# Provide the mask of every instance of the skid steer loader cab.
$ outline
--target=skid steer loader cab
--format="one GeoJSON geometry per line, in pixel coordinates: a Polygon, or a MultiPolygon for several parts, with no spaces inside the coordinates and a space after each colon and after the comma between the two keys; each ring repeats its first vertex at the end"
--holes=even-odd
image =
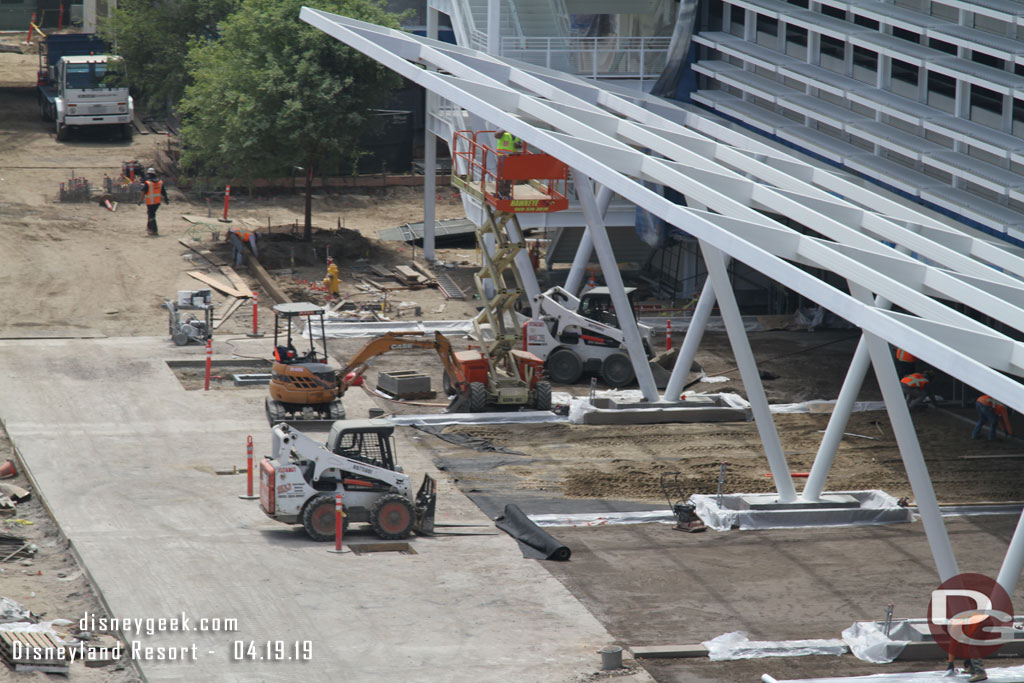
{"type": "Polygon", "coordinates": [[[343,529],[354,523],[368,523],[379,537],[392,540],[406,538],[414,531],[421,534],[433,533],[437,483],[427,474],[417,494],[413,496],[410,477],[402,472],[395,459],[393,444],[394,423],[384,419],[340,420],[333,424],[327,442],[321,445],[285,424],[272,428],[272,453],[260,465],[260,505],[265,514],[276,520],[291,524],[302,524],[309,536],[318,542],[334,539],[336,494],[343,494],[343,529]]]}
{"type": "Polygon", "coordinates": [[[328,360],[323,308],[313,303],[280,303],[273,307],[275,317],[273,354],[274,359],[268,396],[266,400],[266,415],[271,426],[286,420],[294,422],[343,419],[345,414],[340,399],[340,385],[336,370],[328,365],[328,360]],[[303,333],[308,339],[308,345],[303,338],[303,333]]]}

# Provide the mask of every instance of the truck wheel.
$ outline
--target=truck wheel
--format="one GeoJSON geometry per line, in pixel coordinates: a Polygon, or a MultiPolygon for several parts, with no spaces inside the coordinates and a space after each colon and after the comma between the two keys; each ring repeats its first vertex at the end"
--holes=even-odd
{"type": "MultiPolygon", "coordinates": [[[[335,499],[333,494],[321,493],[309,500],[302,514],[302,521],[304,529],[313,540],[322,542],[334,540],[336,527],[335,518],[335,499]]],[[[343,515],[342,526],[343,534],[348,525],[347,517],[343,515]]]]}
{"type": "Polygon", "coordinates": [[[40,95],[39,100],[40,112],[42,120],[48,122],[52,120],[49,113],[49,108],[47,100],[40,95]]]}
{"type": "Polygon", "coordinates": [[[130,142],[133,138],[134,129],[132,123],[122,124],[121,135],[123,140],[130,142]]]}
{"type": "Polygon", "coordinates": [[[573,384],[578,380],[582,373],[583,364],[578,354],[569,349],[561,348],[553,352],[548,358],[545,364],[548,377],[552,382],[559,384],[573,384]]]}
{"type": "Polygon", "coordinates": [[[470,383],[469,398],[469,412],[483,412],[486,406],[487,394],[485,385],[478,382],[470,383]]]}
{"type": "Polygon", "coordinates": [[[543,381],[535,383],[533,401],[535,410],[546,411],[551,410],[552,404],[552,389],[550,383],[543,381]]]}
{"type": "Polygon", "coordinates": [[[66,141],[68,137],[68,127],[58,122],[56,125],[56,139],[59,141],[66,141]]]}
{"type": "Polygon", "coordinates": [[[381,538],[387,540],[399,540],[409,537],[415,523],[415,513],[412,503],[401,494],[384,494],[371,505],[370,522],[375,533],[381,538]]]}
{"type": "Polygon", "coordinates": [[[601,374],[603,380],[611,387],[618,388],[628,385],[635,379],[635,374],[629,357],[622,353],[616,353],[607,357],[602,365],[601,374]]]}

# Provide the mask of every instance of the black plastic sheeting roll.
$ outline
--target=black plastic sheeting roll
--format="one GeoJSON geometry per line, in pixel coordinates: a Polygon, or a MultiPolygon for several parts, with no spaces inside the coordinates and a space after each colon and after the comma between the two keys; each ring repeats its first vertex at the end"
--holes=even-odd
{"type": "Polygon", "coordinates": [[[516,539],[525,558],[561,561],[569,561],[571,554],[571,549],[562,544],[528,518],[526,514],[515,504],[507,504],[503,515],[495,520],[497,527],[516,539]]]}

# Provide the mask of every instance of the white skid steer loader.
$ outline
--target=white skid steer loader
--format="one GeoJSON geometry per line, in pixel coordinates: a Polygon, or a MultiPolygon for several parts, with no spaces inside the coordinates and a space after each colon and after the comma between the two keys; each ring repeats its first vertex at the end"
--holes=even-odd
{"type": "Polygon", "coordinates": [[[414,497],[409,475],[404,474],[395,461],[393,445],[394,424],[385,418],[334,421],[326,444],[320,444],[285,424],[272,427],[272,452],[260,464],[260,507],[271,518],[288,524],[302,524],[309,536],[318,542],[335,539],[335,495],[343,494],[343,531],[352,523],[368,523],[380,538],[392,540],[407,538],[411,533],[428,534],[433,533],[437,483],[427,474],[418,492],[414,497]]]}

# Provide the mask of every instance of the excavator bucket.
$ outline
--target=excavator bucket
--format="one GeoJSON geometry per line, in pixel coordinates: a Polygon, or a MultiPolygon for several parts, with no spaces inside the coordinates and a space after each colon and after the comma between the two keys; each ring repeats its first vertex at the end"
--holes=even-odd
{"type": "Polygon", "coordinates": [[[424,480],[415,498],[416,522],[413,529],[419,534],[428,535],[433,534],[435,518],[436,496],[436,483],[429,475],[425,475],[424,480]]]}

